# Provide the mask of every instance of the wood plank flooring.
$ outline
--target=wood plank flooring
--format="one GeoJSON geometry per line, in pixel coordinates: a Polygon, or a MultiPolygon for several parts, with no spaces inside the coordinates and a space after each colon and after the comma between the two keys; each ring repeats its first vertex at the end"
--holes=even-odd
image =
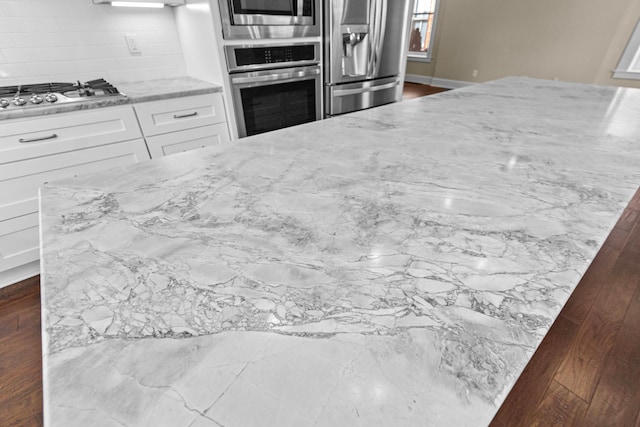
{"type": "Polygon", "coordinates": [[[428,95],[436,94],[448,90],[448,89],[432,86],[407,82],[406,82],[404,83],[402,100],[407,100],[428,95]]]}
{"type": "MultiPolygon", "coordinates": [[[[640,193],[639,189],[514,387],[492,422],[491,426],[591,426],[640,427],[640,193]]],[[[41,354],[39,277],[35,277],[0,290],[0,427],[36,427],[42,425],[42,369],[41,354]]],[[[436,93],[432,87],[409,87],[411,97],[436,93]]]]}
{"type": "Polygon", "coordinates": [[[9,287],[0,289],[0,427],[36,427],[42,425],[42,372],[41,349],[40,290],[39,275],[9,287]]]}
{"type": "Polygon", "coordinates": [[[491,426],[585,426],[640,427],[640,193],[639,189],[580,282],[547,335],[495,417],[491,426]]]}

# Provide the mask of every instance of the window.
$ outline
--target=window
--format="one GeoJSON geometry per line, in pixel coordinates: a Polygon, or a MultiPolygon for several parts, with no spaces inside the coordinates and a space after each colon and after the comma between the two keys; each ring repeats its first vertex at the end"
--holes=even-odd
{"type": "Polygon", "coordinates": [[[640,20],[636,25],[635,29],[624,51],[620,61],[616,69],[613,73],[613,78],[630,79],[640,79],[640,20]]]}
{"type": "Polygon", "coordinates": [[[430,62],[432,57],[433,34],[435,33],[435,25],[439,0],[416,0],[412,18],[412,23],[408,57],[409,60],[418,61],[430,62]]]}

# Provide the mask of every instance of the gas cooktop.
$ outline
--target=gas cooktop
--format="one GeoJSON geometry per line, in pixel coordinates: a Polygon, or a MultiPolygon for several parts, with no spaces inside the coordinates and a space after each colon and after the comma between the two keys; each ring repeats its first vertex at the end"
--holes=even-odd
{"type": "Polygon", "coordinates": [[[0,111],[8,109],[37,107],[39,106],[63,103],[86,101],[92,99],[110,97],[127,97],[118,91],[118,89],[103,79],[98,79],[81,83],[79,80],[75,83],[43,83],[0,87],[0,111]]]}

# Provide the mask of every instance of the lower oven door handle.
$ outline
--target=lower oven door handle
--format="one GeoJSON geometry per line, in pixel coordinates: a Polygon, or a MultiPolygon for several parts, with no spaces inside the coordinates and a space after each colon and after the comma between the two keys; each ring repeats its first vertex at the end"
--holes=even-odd
{"type": "Polygon", "coordinates": [[[398,81],[394,81],[383,85],[377,86],[366,87],[354,89],[340,89],[333,91],[333,96],[346,96],[370,92],[374,92],[378,91],[392,88],[398,85],[399,83],[398,81]]]}
{"type": "Polygon", "coordinates": [[[287,72],[278,72],[270,74],[257,76],[247,77],[232,77],[231,81],[234,84],[240,84],[262,82],[266,82],[291,79],[317,75],[321,74],[319,68],[315,68],[308,70],[302,70],[287,72]]]}

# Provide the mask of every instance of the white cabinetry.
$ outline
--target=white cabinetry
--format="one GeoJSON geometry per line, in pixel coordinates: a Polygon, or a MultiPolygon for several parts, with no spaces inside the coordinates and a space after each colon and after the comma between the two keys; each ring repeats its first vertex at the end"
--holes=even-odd
{"type": "Polygon", "coordinates": [[[152,158],[156,158],[183,151],[229,142],[229,135],[222,97],[218,92],[212,94],[200,95],[141,103],[134,105],[139,122],[152,158]]]}
{"type": "Polygon", "coordinates": [[[4,286],[39,273],[38,187],[43,183],[143,160],[150,159],[131,105],[105,108],[24,119],[13,119],[0,122],[0,216],[0,287],[4,286]]]}

